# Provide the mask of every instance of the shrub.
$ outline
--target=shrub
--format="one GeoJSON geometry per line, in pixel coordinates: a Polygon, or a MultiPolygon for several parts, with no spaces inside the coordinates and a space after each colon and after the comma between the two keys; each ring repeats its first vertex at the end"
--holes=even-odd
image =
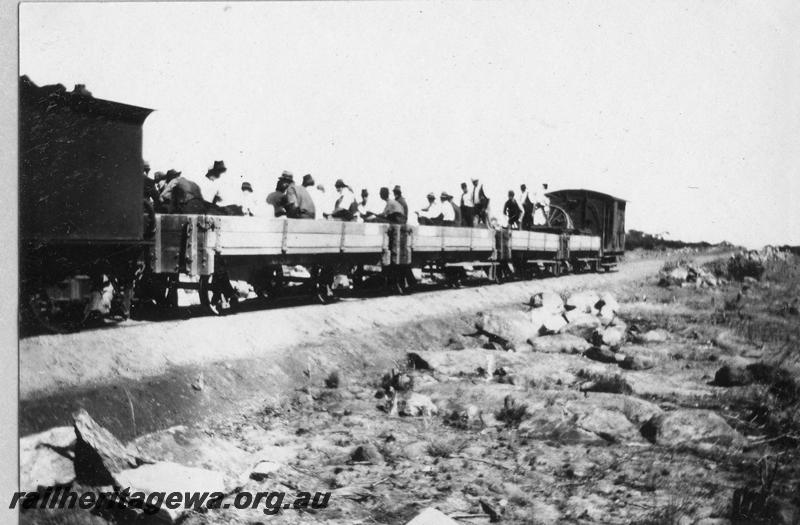
{"type": "Polygon", "coordinates": [[[739,281],[743,281],[745,277],[751,277],[760,280],[765,270],[763,263],[759,260],[750,258],[741,254],[737,254],[728,261],[727,270],[728,274],[731,278],[739,281]]]}
{"type": "Polygon", "coordinates": [[[340,379],[339,375],[337,371],[332,371],[327,377],[324,381],[326,388],[335,389],[339,387],[340,383],[340,379]]]}

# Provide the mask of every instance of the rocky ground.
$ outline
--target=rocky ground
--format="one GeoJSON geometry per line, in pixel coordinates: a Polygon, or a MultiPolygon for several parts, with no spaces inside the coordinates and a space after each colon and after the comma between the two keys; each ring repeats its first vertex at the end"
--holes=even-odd
{"type": "MultiPolygon", "coordinates": [[[[422,328],[424,339],[395,337],[394,360],[365,361],[357,368],[308,366],[291,387],[274,390],[241,408],[135,437],[124,445],[92,419],[103,415],[76,412],[70,425],[21,439],[22,488],[133,485],[150,492],[165,486],[188,487],[198,479],[203,487],[220,487],[229,502],[241,491],[331,491],[327,509],[286,510],[271,516],[259,509],[217,509],[161,514],[166,520],[184,523],[538,523],[650,523],[654,524],[799,523],[800,485],[798,359],[800,268],[798,260],[775,253],[701,264],[673,259],[634,279],[588,281],[578,290],[543,290],[524,302],[485,301],[481,313],[467,312],[437,326],[438,334],[422,328]]],[[[26,523],[103,523],[153,519],[136,512],[95,513],[30,510],[21,513],[26,523]]],[[[199,396],[216,387],[202,375],[187,382],[199,396]]]]}

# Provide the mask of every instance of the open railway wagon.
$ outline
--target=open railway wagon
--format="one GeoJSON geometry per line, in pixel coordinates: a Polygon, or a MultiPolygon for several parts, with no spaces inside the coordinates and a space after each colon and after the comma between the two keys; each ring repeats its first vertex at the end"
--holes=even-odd
{"type": "Polygon", "coordinates": [[[217,314],[227,308],[236,297],[229,281],[246,281],[259,296],[278,296],[289,282],[304,281],[323,303],[334,299],[332,288],[334,275],[345,274],[356,284],[362,281],[368,268],[376,269],[394,290],[402,292],[413,282],[412,267],[434,266],[458,279],[465,264],[487,267],[491,278],[497,275],[496,269],[502,262],[498,256],[498,233],[489,229],[402,225],[268,218],[192,215],[157,215],[151,267],[156,276],[166,276],[167,288],[164,295],[174,298],[176,288],[199,289],[201,303],[217,314]],[[309,277],[304,280],[283,275],[282,267],[300,265],[309,269],[309,277]],[[181,275],[189,276],[189,280],[180,279],[181,275]]]}
{"type": "Polygon", "coordinates": [[[572,232],[569,238],[569,260],[576,268],[597,271],[601,269],[611,269],[620,261],[625,249],[625,217],[626,201],[610,195],[590,190],[580,189],[566,189],[547,193],[552,204],[564,210],[572,222],[572,232]]]}

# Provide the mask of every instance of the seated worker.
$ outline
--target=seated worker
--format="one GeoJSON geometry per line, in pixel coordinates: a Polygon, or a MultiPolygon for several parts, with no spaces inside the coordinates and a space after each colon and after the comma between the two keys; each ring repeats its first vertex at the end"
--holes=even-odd
{"type": "Polygon", "coordinates": [[[366,222],[375,222],[397,224],[406,224],[406,218],[402,206],[395,200],[389,196],[389,189],[386,187],[381,187],[379,194],[380,198],[386,202],[384,209],[381,213],[375,214],[371,212],[367,212],[366,222]]]}
{"type": "Polygon", "coordinates": [[[282,185],[279,180],[276,184],[275,190],[267,195],[266,202],[274,217],[278,217],[286,215],[285,210],[281,204],[285,194],[281,190],[282,185]]]}
{"type": "Polygon", "coordinates": [[[461,226],[461,218],[460,207],[453,202],[453,197],[446,192],[443,191],[440,196],[442,213],[442,226],[461,226]]]}
{"type": "Polygon", "coordinates": [[[315,219],[315,207],[312,199],[307,190],[301,186],[297,186],[294,182],[292,172],[284,171],[278,181],[278,190],[282,192],[283,197],[279,205],[284,209],[286,217],[300,219],[315,219]]]}
{"type": "Polygon", "coordinates": [[[162,202],[166,204],[169,213],[188,214],[207,214],[209,202],[208,204],[203,198],[201,189],[196,183],[182,176],[181,172],[171,169],[166,172],[166,185],[160,197],[162,202]]]}
{"type": "Polygon", "coordinates": [[[255,216],[259,214],[258,206],[256,201],[254,198],[252,185],[246,181],[241,184],[242,197],[241,195],[241,206],[243,215],[248,216],[255,216]]]}
{"type": "Polygon", "coordinates": [[[514,191],[512,190],[508,192],[508,199],[504,205],[503,212],[507,219],[508,229],[519,229],[519,221],[522,214],[522,211],[517,201],[516,202],[514,191]]]}
{"type": "Polygon", "coordinates": [[[227,181],[223,182],[221,178],[227,169],[223,161],[214,161],[213,166],[209,168],[206,174],[206,178],[205,187],[210,198],[210,205],[207,211],[209,214],[222,215],[243,215],[242,206],[233,201],[230,196],[238,197],[227,181]]]}
{"type": "Polygon", "coordinates": [[[348,221],[352,221],[356,220],[358,212],[358,203],[352,190],[342,179],[338,179],[334,185],[339,196],[336,201],[332,212],[324,214],[325,218],[331,218],[337,220],[348,221]]]}
{"type": "Polygon", "coordinates": [[[443,216],[440,204],[436,202],[436,196],[432,193],[427,194],[428,205],[415,213],[418,215],[418,223],[421,225],[437,225],[441,224],[442,218],[443,216]]]}

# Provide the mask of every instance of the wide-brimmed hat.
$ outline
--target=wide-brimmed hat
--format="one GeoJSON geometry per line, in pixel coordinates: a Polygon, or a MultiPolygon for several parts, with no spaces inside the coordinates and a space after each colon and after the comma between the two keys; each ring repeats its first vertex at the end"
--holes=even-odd
{"type": "Polygon", "coordinates": [[[243,182],[241,186],[241,190],[244,191],[248,191],[253,192],[253,190],[251,184],[248,182],[243,182]]]}
{"type": "Polygon", "coordinates": [[[302,181],[302,185],[305,186],[313,185],[316,183],[315,182],[311,174],[306,174],[305,176],[304,174],[302,181]]]}
{"type": "Polygon", "coordinates": [[[430,199],[435,199],[436,197],[434,193],[432,192],[431,192],[427,194],[427,198],[430,199]]]}
{"type": "Polygon", "coordinates": [[[165,177],[167,181],[169,181],[180,176],[182,172],[177,171],[173,169],[169,169],[166,174],[165,177]]]}
{"type": "Polygon", "coordinates": [[[361,195],[364,196],[368,196],[369,194],[368,190],[365,188],[361,190],[361,195]]]}
{"type": "Polygon", "coordinates": [[[393,189],[394,192],[400,192],[402,191],[400,186],[399,185],[395,185],[393,189]]]}
{"type": "Polygon", "coordinates": [[[279,178],[279,180],[281,180],[289,182],[294,182],[293,178],[293,174],[291,172],[284,170],[279,178]]]}
{"type": "Polygon", "coordinates": [[[335,187],[338,188],[345,187],[346,185],[342,179],[337,179],[335,183],[335,187]]]}
{"type": "Polygon", "coordinates": [[[220,173],[227,171],[227,169],[224,163],[224,161],[220,160],[218,161],[214,161],[214,163],[212,167],[209,171],[220,173]]]}
{"type": "Polygon", "coordinates": [[[154,182],[158,182],[162,181],[166,179],[166,175],[165,173],[161,171],[157,171],[154,175],[154,182]]]}
{"type": "Polygon", "coordinates": [[[448,192],[443,191],[440,196],[440,199],[446,200],[452,198],[452,196],[447,193],[448,192]]]}

